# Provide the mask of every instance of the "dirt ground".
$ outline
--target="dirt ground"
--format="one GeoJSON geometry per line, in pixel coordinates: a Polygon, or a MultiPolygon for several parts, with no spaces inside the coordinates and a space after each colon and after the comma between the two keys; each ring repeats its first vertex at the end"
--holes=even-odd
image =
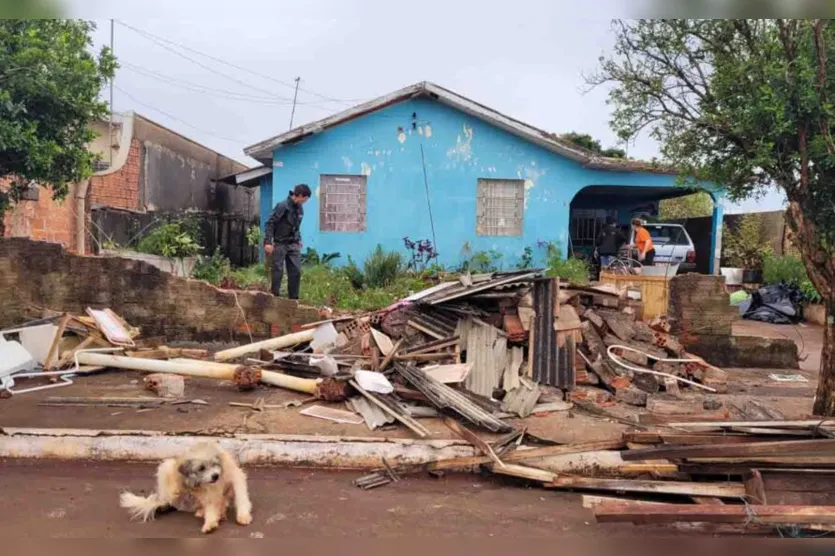
{"type": "MultiPolygon", "coordinates": [[[[243,408],[228,406],[229,402],[251,403],[261,396],[269,405],[302,399],[304,395],[265,386],[251,392],[239,393],[231,384],[205,379],[188,379],[186,383],[186,399],[203,399],[208,405],[164,405],[160,408],[141,410],[128,408],[90,407],[45,407],[37,405],[50,396],[109,397],[154,396],[143,388],[141,372],[110,370],[91,376],[78,377],[72,386],[20,395],[0,401],[0,427],[83,428],[188,432],[196,434],[247,433],[411,438],[413,433],[400,425],[371,431],[364,425],[339,424],[302,415],[299,408],[279,409],[256,412],[243,408]]],[[[820,361],[822,329],[812,326],[779,326],[740,320],[735,327],[735,333],[768,337],[787,337],[797,342],[801,353],[801,370],[726,369],[731,377],[729,394],[715,396],[731,409],[732,418],[745,418],[734,409],[753,396],[762,403],[778,410],[791,420],[810,415],[820,361]],[[768,376],[775,373],[802,374],[809,382],[779,383],[768,376]]],[[[593,417],[575,409],[512,421],[517,425],[524,425],[530,433],[558,442],[590,441],[617,438],[626,427],[614,421],[593,417]]],[[[437,419],[422,419],[423,424],[432,432],[432,438],[454,438],[453,433],[437,419]]],[[[633,417],[638,410],[623,403],[604,408],[609,412],[624,417],[633,417]]],[[[21,381],[19,387],[26,387],[35,381],[21,381]]],[[[331,404],[343,409],[345,404],[331,404]]],[[[690,397],[700,396],[689,392],[690,397]]]]}
{"type": "MultiPolygon", "coordinates": [[[[245,538],[305,538],[311,540],[324,537],[423,537],[518,538],[555,537],[569,539],[653,536],[676,535],[675,529],[614,524],[596,524],[590,511],[582,508],[579,495],[523,487],[501,478],[454,474],[438,479],[416,476],[366,492],[350,484],[357,474],[276,469],[248,469],[255,522],[246,528],[226,521],[213,536],[245,538]]],[[[7,510],[0,521],[0,537],[100,538],[105,537],[200,537],[200,521],[190,514],[180,512],[161,515],[155,521],[146,523],[131,522],[126,512],[118,507],[118,495],[123,489],[147,493],[153,484],[153,466],[134,464],[5,461],[1,461],[0,487],[7,510]]]]}

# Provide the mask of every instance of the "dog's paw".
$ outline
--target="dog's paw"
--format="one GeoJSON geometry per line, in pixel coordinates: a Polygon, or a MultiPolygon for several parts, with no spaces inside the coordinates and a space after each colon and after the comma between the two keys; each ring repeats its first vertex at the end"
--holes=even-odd
{"type": "Polygon", "coordinates": [[[214,531],[218,528],[218,523],[205,523],[202,528],[201,531],[202,533],[206,534],[210,533],[214,531]]]}
{"type": "Polygon", "coordinates": [[[247,512],[248,513],[241,513],[237,514],[236,519],[237,523],[241,525],[250,525],[253,520],[251,514],[247,512]]]}
{"type": "Polygon", "coordinates": [[[204,517],[204,510],[201,508],[196,510],[194,515],[195,515],[196,518],[201,519],[204,517]]]}

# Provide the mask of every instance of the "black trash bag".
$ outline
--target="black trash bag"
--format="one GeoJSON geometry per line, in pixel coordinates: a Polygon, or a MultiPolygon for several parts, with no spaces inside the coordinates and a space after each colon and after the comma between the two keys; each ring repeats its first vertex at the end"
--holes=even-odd
{"type": "Polygon", "coordinates": [[[776,324],[798,324],[802,319],[802,293],[798,286],[793,284],[778,284],[761,288],[752,294],[750,303],[743,315],[744,319],[776,324]]]}

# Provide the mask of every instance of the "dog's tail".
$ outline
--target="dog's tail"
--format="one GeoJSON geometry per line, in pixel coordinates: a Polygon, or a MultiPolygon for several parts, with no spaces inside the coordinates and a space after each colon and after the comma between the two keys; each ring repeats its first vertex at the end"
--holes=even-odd
{"type": "Polygon", "coordinates": [[[149,520],[153,520],[157,511],[167,508],[169,506],[168,502],[161,500],[155,492],[146,497],[139,496],[128,492],[122,492],[120,496],[120,506],[128,510],[132,519],[137,520],[141,519],[144,522],[149,520]]]}

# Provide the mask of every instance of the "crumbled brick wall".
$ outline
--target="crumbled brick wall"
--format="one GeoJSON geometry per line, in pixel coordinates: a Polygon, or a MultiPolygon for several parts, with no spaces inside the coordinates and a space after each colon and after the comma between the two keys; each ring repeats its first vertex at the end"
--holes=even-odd
{"type": "Polygon", "coordinates": [[[668,312],[674,334],[681,336],[684,343],[689,335],[696,336],[707,335],[732,336],[732,324],[738,317],[738,310],[730,304],[730,298],[725,286],[724,277],[694,274],[684,274],[673,278],[670,282],[670,292],[668,312]]]}
{"type": "Polygon", "coordinates": [[[779,339],[764,338],[753,336],[693,336],[685,346],[688,352],[703,358],[713,365],[726,368],[790,369],[799,369],[798,345],[792,340],[783,338],[779,339]]]}
{"type": "Polygon", "coordinates": [[[169,341],[186,341],[249,342],[243,311],[253,336],[257,339],[288,332],[295,326],[318,320],[319,316],[315,309],[259,292],[235,292],[218,289],[202,281],[179,279],[144,262],[112,257],[78,256],[67,252],[60,245],[17,238],[0,240],[0,327],[10,327],[28,319],[27,308],[35,307],[82,314],[87,307],[100,308],[108,307],[124,317],[132,325],[140,327],[145,337],[163,336],[169,341]]]}
{"type": "Polygon", "coordinates": [[[118,171],[102,176],[95,176],[91,178],[88,200],[91,206],[99,205],[134,210],[142,210],[140,203],[140,181],[142,170],[142,143],[136,139],[132,139],[127,159],[122,167],[118,171]]]}
{"type": "MultiPolygon", "coordinates": [[[[4,237],[26,237],[36,240],[58,243],[71,250],[75,247],[75,230],[76,224],[74,199],[76,187],[73,183],[69,189],[67,196],[62,200],[54,200],[50,189],[41,187],[38,200],[22,200],[14,204],[12,208],[4,214],[4,237]]],[[[6,184],[0,182],[0,189],[4,189],[6,184]]]]}

